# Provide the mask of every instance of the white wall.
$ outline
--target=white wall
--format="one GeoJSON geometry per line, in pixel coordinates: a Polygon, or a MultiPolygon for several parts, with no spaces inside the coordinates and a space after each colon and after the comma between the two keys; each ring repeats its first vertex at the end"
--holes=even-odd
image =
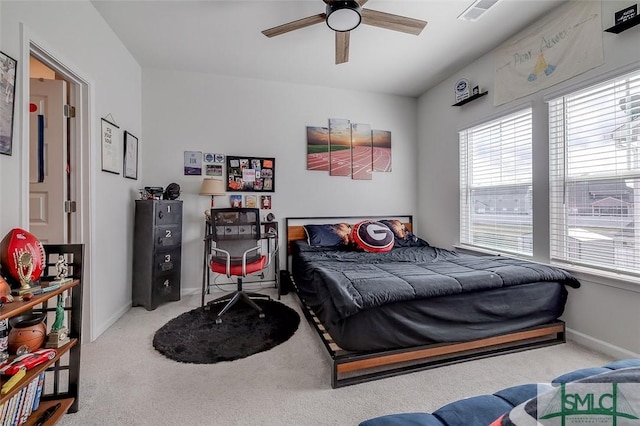
{"type": "MultiPolygon", "coordinates": [[[[91,109],[90,113],[91,139],[83,142],[91,154],[91,162],[86,183],[90,185],[91,193],[84,214],[89,216],[94,231],[91,237],[91,245],[84,248],[93,266],[89,275],[85,274],[85,291],[90,290],[94,338],[105,330],[131,305],[131,241],[132,221],[131,194],[139,187],[139,182],[100,171],[100,118],[110,113],[122,128],[142,138],[141,95],[141,68],[88,1],[53,2],[49,1],[1,1],[1,50],[18,60],[22,49],[20,23],[24,24],[29,34],[43,43],[42,47],[89,82],[91,86],[91,109]]],[[[24,175],[21,158],[26,135],[22,135],[16,122],[13,156],[0,156],[0,193],[3,201],[0,213],[0,234],[4,234],[14,227],[21,226],[27,213],[20,208],[20,201],[27,197],[28,186],[19,184],[19,176],[24,175]]],[[[21,100],[23,88],[18,86],[16,111],[27,111],[21,100]]],[[[23,63],[18,63],[19,73],[24,71],[23,63]]],[[[83,230],[88,235],[89,229],[83,230]]]]}
{"type": "MultiPolygon", "coordinates": [[[[417,222],[423,235],[433,244],[443,247],[450,247],[459,241],[459,197],[458,138],[457,131],[507,112],[528,106],[533,106],[534,204],[534,257],[541,261],[549,261],[548,232],[548,148],[547,107],[543,100],[544,95],[579,85],[635,63],[640,69],[640,26],[617,35],[603,32],[605,64],[552,88],[498,107],[492,107],[494,62],[492,53],[485,55],[426,93],[419,100],[419,157],[418,179],[420,183],[418,208],[420,215],[417,222]],[[489,91],[489,95],[469,103],[462,107],[454,107],[454,82],[463,77],[467,78],[489,91]]],[[[640,285],[622,283],[580,275],[584,287],[571,293],[564,317],[574,336],[596,348],[608,351],[617,356],[626,352],[640,353],[640,323],[638,313],[640,302],[640,285]]],[[[628,6],[627,2],[607,1],[602,3],[603,29],[613,25],[613,13],[628,6]]]]}
{"type": "MultiPolygon", "coordinates": [[[[2,172],[2,163],[0,159],[0,200],[4,199],[3,198],[3,193],[2,188],[3,186],[2,181],[3,183],[2,172]]],[[[0,215],[0,230],[1,230],[5,229],[3,225],[3,218],[1,212],[0,215]]],[[[0,2],[0,22],[2,22],[3,13],[2,12],[2,5],[0,2]]],[[[0,47],[3,46],[2,40],[3,40],[2,36],[2,32],[0,29],[0,47]]]]}
{"type": "MultiPolygon", "coordinates": [[[[181,185],[184,215],[183,222],[182,284],[183,292],[200,292],[202,265],[203,212],[209,205],[209,198],[198,195],[202,176],[183,176],[183,150],[276,158],[275,191],[272,195],[273,212],[282,230],[284,217],[326,215],[324,216],[391,214],[415,214],[417,210],[416,158],[417,154],[417,99],[410,98],[193,73],[144,69],[143,74],[143,113],[142,168],[144,177],[140,186],[166,186],[173,181],[181,185]],[[329,118],[343,118],[359,123],[368,123],[375,129],[392,131],[392,173],[375,173],[371,181],[357,181],[347,177],[329,176],[328,172],[306,171],[306,126],[326,126],[329,118]]],[[[228,196],[216,197],[216,206],[229,206],[228,196]]],[[[281,244],[285,235],[281,232],[281,244]]]]}

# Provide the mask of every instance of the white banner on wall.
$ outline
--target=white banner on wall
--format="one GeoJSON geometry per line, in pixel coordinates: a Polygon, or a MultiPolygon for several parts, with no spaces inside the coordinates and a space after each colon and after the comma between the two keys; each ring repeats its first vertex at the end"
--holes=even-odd
{"type": "Polygon", "coordinates": [[[495,60],[495,71],[494,104],[496,106],[533,93],[573,77],[604,63],[602,22],[601,24],[601,1],[582,1],[574,0],[562,6],[494,50],[495,60]]]}

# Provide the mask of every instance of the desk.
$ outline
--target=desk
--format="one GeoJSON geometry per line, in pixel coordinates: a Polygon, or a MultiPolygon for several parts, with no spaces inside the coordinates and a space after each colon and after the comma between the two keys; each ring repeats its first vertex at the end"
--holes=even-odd
{"type": "MultiPolygon", "coordinates": [[[[267,258],[271,260],[271,264],[267,270],[273,269],[275,286],[276,286],[279,300],[281,296],[281,289],[279,261],[278,226],[278,222],[263,222],[261,225],[261,239],[266,247],[267,253],[267,258]]],[[[203,262],[201,306],[204,306],[205,294],[210,294],[211,278],[211,271],[209,263],[211,253],[214,242],[212,228],[212,223],[209,217],[205,216],[205,226],[204,233],[203,262]]]]}

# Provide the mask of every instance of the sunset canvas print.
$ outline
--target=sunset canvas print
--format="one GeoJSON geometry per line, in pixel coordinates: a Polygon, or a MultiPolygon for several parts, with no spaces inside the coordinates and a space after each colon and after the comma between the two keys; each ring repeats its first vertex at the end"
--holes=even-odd
{"type": "Polygon", "coordinates": [[[307,169],[310,170],[329,171],[329,129],[326,127],[319,127],[307,126],[307,169]]]}
{"type": "Polygon", "coordinates": [[[371,126],[368,124],[352,124],[352,130],[351,134],[352,146],[351,152],[352,162],[352,178],[358,180],[372,180],[372,163],[373,159],[372,154],[372,139],[371,126]]]}
{"type": "Polygon", "coordinates": [[[330,158],[330,176],[351,176],[351,125],[349,120],[339,119],[329,119],[329,136],[330,158]]]}
{"type": "Polygon", "coordinates": [[[372,130],[370,124],[354,123],[346,119],[329,119],[329,127],[315,126],[306,126],[307,142],[307,170],[318,171],[329,171],[329,176],[348,176],[355,180],[372,180],[373,172],[391,172],[391,132],[382,130],[372,130]]]}
{"type": "Polygon", "coordinates": [[[373,130],[372,133],[373,157],[373,171],[378,172],[391,172],[391,131],[373,130]]]}

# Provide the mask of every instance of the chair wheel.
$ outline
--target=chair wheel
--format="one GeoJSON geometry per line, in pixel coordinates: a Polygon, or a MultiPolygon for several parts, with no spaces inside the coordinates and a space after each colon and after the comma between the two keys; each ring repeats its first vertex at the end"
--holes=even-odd
{"type": "Polygon", "coordinates": [[[211,306],[210,305],[206,305],[203,307],[204,311],[209,311],[211,310],[211,306]]]}
{"type": "Polygon", "coordinates": [[[265,318],[265,314],[263,313],[259,313],[259,318],[261,318],[261,319],[265,318]]]}
{"type": "Polygon", "coordinates": [[[218,317],[217,319],[216,317],[215,323],[217,324],[221,324],[222,322],[222,318],[218,317]]]}

